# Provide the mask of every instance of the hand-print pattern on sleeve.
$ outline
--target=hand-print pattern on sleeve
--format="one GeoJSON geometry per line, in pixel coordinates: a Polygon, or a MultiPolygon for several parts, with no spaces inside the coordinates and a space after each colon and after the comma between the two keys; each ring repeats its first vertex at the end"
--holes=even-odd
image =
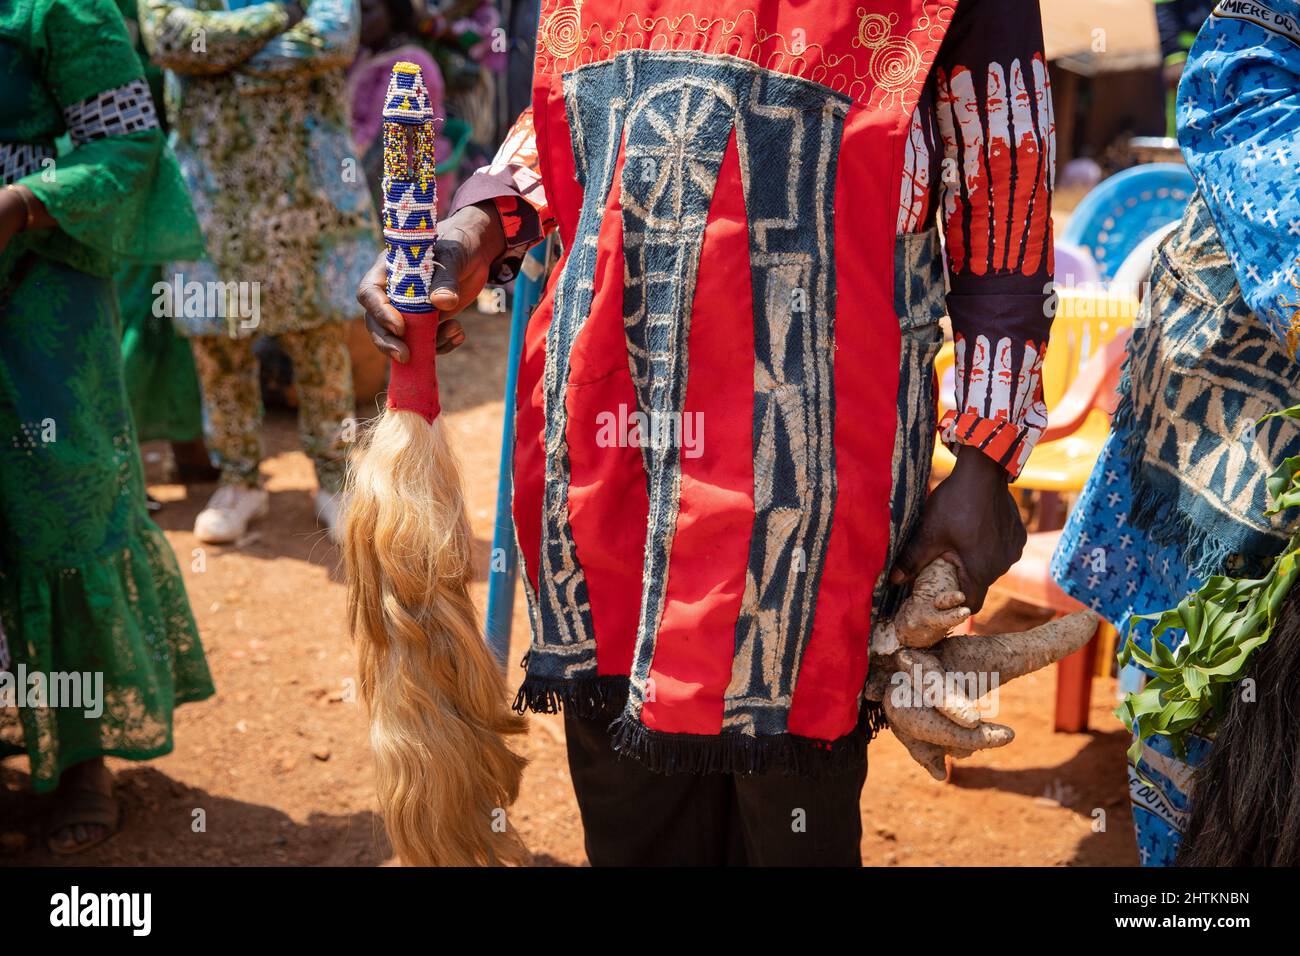
{"type": "Polygon", "coordinates": [[[1052,270],[1050,201],[1054,176],[1054,124],[1048,75],[1041,52],[1023,60],[1013,58],[1007,68],[995,61],[975,70],[960,65],[938,75],[938,118],[946,158],[955,158],[959,181],[946,185],[943,216],[952,272],[977,276],[1013,272],[1028,277],[1052,270]]]}
{"type": "Polygon", "coordinates": [[[935,205],[945,240],[949,285],[947,300],[956,346],[956,406],[940,421],[941,435],[947,444],[976,446],[1017,476],[1047,422],[1040,375],[1051,323],[1047,302],[1053,273],[1051,203],[1055,156],[1055,127],[1037,5],[1000,0],[962,0],[907,139],[898,223],[900,232],[925,228],[935,205]]]}
{"type": "Polygon", "coordinates": [[[946,412],[940,427],[945,441],[953,445],[971,445],[1003,464],[1013,476],[1020,473],[1035,442],[1047,425],[1047,411],[1042,392],[1042,368],[1046,341],[1017,341],[1008,336],[991,342],[985,335],[977,335],[973,341],[958,333],[955,337],[958,409],[946,412]]]}

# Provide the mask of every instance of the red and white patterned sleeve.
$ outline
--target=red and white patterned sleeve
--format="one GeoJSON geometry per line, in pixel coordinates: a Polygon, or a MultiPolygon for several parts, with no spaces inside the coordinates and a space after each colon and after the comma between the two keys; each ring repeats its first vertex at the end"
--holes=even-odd
{"type": "Polygon", "coordinates": [[[490,280],[501,284],[513,278],[525,253],[534,245],[543,240],[555,227],[541,175],[532,108],[528,107],[520,114],[490,164],[479,169],[457,190],[449,214],[463,207],[491,200],[498,213],[506,236],[507,250],[492,266],[490,280]]]}
{"type": "Polygon", "coordinates": [[[976,446],[1017,476],[1048,421],[1040,377],[1051,324],[1048,306],[1053,272],[1052,197],[1055,155],[1055,124],[1037,0],[962,0],[935,65],[933,106],[942,156],[937,172],[939,214],[944,235],[949,279],[948,312],[953,326],[956,354],[956,407],[945,414],[939,426],[946,444],[976,446]]]}

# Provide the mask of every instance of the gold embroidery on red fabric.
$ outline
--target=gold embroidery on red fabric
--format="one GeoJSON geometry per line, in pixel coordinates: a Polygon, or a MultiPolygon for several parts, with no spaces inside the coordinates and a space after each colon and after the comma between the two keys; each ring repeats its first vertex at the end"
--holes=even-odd
{"type": "Polygon", "coordinates": [[[897,14],[892,13],[887,16],[882,14],[869,14],[862,8],[858,8],[857,13],[860,17],[858,38],[853,42],[868,49],[874,49],[880,46],[888,39],[891,32],[898,19],[897,14]]]}
{"type": "Polygon", "coordinates": [[[581,22],[582,0],[545,2],[538,34],[538,69],[547,73],[564,73],[576,67],[613,58],[619,52],[636,49],[686,51],[737,56],[771,70],[811,80],[872,106],[910,111],[916,103],[943,34],[951,20],[955,0],[936,0],[927,4],[914,24],[900,31],[898,14],[869,13],[860,6],[856,11],[859,21],[856,37],[851,42],[862,54],[828,52],[823,46],[762,29],[753,10],[741,10],[734,19],[686,14],[645,19],[631,12],[609,30],[594,22],[581,22]]]}
{"type": "Polygon", "coordinates": [[[581,0],[570,6],[562,6],[540,23],[537,41],[539,48],[546,51],[557,60],[568,59],[576,52],[583,37],[580,24],[581,0]]]}

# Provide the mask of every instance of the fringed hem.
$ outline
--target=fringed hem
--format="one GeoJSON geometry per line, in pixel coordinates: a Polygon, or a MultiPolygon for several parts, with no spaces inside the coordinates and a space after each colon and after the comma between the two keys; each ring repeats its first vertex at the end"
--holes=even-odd
{"type": "Polygon", "coordinates": [[[659,773],[778,773],[811,777],[831,776],[858,768],[865,757],[868,743],[889,725],[881,703],[863,700],[856,728],[848,734],[833,741],[783,734],[764,737],[737,733],[722,733],[714,735],[666,733],[649,729],[635,716],[622,711],[626,703],[629,682],[627,676],[606,676],[570,680],[529,676],[520,687],[513,704],[514,711],[553,714],[563,711],[583,719],[609,718],[613,749],[659,773]]]}
{"type": "Polygon", "coordinates": [[[1240,541],[1226,538],[1201,525],[1167,494],[1144,477],[1143,461],[1145,432],[1138,428],[1132,396],[1131,352],[1123,362],[1118,390],[1121,397],[1113,417],[1112,428],[1126,437],[1119,451],[1128,466],[1131,501],[1130,521],[1134,527],[1144,532],[1158,545],[1180,547],[1180,559],[1194,578],[1204,579],[1229,572],[1251,576],[1262,574],[1271,561],[1271,557],[1254,555],[1244,552],[1240,541]],[[1240,560],[1230,570],[1226,565],[1234,556],[1240,560]]]}
{"type": "Polygon", "coordinates": [[[553,714],[565,711],[582,718],[591,718],[616,715],[626,700],[628,689],[628,677],[619,675],[569,680],[558,678],[527,677],[521,686],[512,706],[517,713],[531,712],[546,714],[553,714]]]}
{"type": "Polygon", "coordinates": [[[1172,506],[1166,495],[1148,484],[1140,483],[1135,472],[1131,487],[1132,500],[1131,519],[1134,526],[1146,532],[1154,542],[1160,545],[1181,547],[1180,559],[1193,577],[1203,580],[1212,576],[1226,573],[1230,570],[1254,576],[1260,569],[1248,567],[1254,563],[1248,555],[1242,554],[1236,544],[1228,541],[1197,524],[1191,516],[1172,506]],[[1243,567],[1230,569],[1226,566],[1229,560],[1237,555],[1241,557],[1243,567]]]}
{"type": "Polygon", "coordinates": [[[883,711],[877,702],[863,701],[858,726],[850,733],[832,742],[786,734],[763,737],[733,733],[710,735],[664,733],[648,728],[632,715],[624,713],[611,726],[613,749],[620,754],[637,760],[653,772],[706,774],[711,773],[759,774],[774,773],[818,778],[850,772],[860,767],[865,759],[868,742],[888,724],[883,711]]]}

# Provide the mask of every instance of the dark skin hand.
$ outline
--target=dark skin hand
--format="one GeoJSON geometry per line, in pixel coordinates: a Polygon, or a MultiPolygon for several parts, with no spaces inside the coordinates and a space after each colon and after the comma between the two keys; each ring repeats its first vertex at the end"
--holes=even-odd
{"type": "Polygon", "coordinates": [[[1009,492],[1005,469],[978,449],[964,445],[958,449],[956,466],[950,476],[936,487],[927,500],[919,526],[907,542],[890,576],[891,583],[900,584],[911,581],[917,573],[937,558],[944,557],[957,567],[960,586],[973,613],[982,608],[989,587],[1019,559],[1027,538],[1017,505],[1009,492]]]}
{"type": "Polygon", "coordinates": [[[43,229],[53,227],[57,223],[43,205],[27,187],[19,185],[14,189],[0,188],[0,252],[4,251],[15,235],[27,229],[28,205],[32,210],[31,229],[43,229]]]}
{"type": "MultiPolygon", "coordinates": [[[[439,224],[430,301],[441,312],[436,341],[438,354],[445,354],[464,342],[465,334],[461,325],[453,316],[474,301],[486,283],[491,263],[505,251],[505,238],[498,216],[488,203],[462,208],[439,224]]],[[[401,315],[389,302],[386,290],[387,266],[383,254],[362,279],[356,298],[366,311],[365,321],[375,346],[392,360],[403,363],[409,360],[409,352],[402,338],[406,331],[401,315]]]]}

